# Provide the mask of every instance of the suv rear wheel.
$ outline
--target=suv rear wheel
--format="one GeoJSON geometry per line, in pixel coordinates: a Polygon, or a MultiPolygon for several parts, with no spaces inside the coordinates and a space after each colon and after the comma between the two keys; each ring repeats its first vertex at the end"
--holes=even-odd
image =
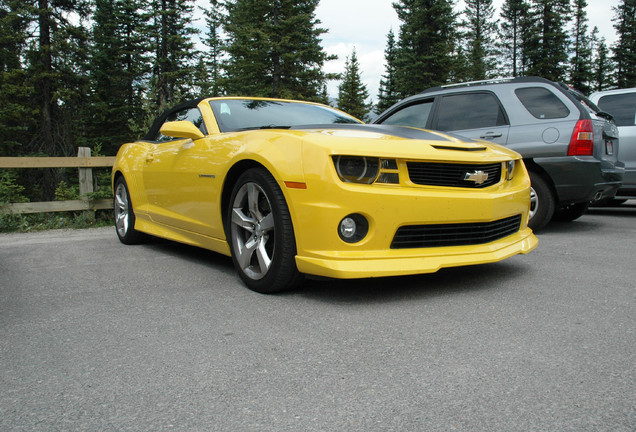
{"type": "Polygon", "coordinates": [[[531,181],[531,201],[528,226],[534,231],[537,231],[543,228],[552,218],[555,211],[555,199],[551,190],[547,183],[540,174],[530,171],[529,173],[531,181]]]}

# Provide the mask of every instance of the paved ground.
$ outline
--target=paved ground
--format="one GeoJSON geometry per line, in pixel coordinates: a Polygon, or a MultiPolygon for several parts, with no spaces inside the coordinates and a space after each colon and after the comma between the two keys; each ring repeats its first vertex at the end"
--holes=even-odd
{"type": "Polygon", "coordinates": [[[636,431],[636,200],[623,208],[595,210],[572,224],[553,224],[541,234],[538,250],[497,264],[445,270],[435,274],[414,277],[348,281],[311,281],[296,292],[271,297],[252,293],[241,285],[227,257],[159,240],[132,248],[119,244],[112,228],[104,229],[0,235],[0,431],[453,431],[636,431]]]}

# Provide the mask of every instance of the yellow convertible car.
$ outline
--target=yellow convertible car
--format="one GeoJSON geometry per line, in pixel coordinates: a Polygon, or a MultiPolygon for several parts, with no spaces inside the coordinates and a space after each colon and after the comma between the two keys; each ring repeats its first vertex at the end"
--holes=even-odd
{"type": "Polygon", "coordinates": [[[495,262],[519,253],[526,254],[535,248],[538,240],[527,226],[530,197],[530,181],[520,155],[503,147],[431,131],[395,126],[367,125],[340,111],[324,105],[288,100],[225,97],[201,99],[184,103],[159,116],[144,139],[121,146],[112,173],[117,237],[125,244],[139,243],[148,234],[230,255],[241,278],[251,290],[267,293],[290,289],[298,285],[306,274],[337,278],[362,278],[427,273],[446,267],[495,262]]]}

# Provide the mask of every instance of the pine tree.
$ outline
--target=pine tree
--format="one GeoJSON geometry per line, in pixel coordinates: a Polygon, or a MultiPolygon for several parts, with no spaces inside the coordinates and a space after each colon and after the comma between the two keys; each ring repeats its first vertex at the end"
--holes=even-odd
{"type": "Polygon", "coordinates": [[[468,61],[467,72],[469,80],[482,80],[496,76],[496,59],[497,51],[495,45],[495,39],[498,22],[493,19],[495,11],[491,0],[465,0],[466,6],[464,13],[466,20],[464,24],[466,30],[464,35],[466,46],[466,57],[468,61]]]}
{"type": "Polygon", "coordinates": [[[15,156],[22,153],[22,149],[29,141],[28,136],[37,125],[32,115],[32,107],[29,102],[34,96],[34,88],[27,79],[27,74],[23,64],[28,35],[27,30],[29,22],[23,18],[26,14],[24,2],[20,0],[12,0],[0,4],[0,156],[15,156]]]}
{"type": "Polygon", "coordinates": [[[393,30],[391,29],[387,36],[387,44],[384,55],[385,59],[385,73],[380,81],[378,96],[378,101],[376,106],[377,112],[382,112],[400,100],[400,98],[397,92],[396,77],[395,78],[397,47],[393,30]]]}
{"type": "MultiPolygon", "coordinates": [[[[29,42],[24,60],[27,80],[33,87],[33,110],[36,114],[37,128],[29,133],[29,140],[24,149],[26,153],[37,153],[53,156],[68,156],[77,154],[77,143],[83,143],[86,138],[85,121],[90,91],[88,76],[88,37],[85,23],[88,13],[88,4],[84,1],[72,1],[29,0],[24,2],[26,13],[24,17],[29,27],[34,29],[35,37],[29,42]]],[[[29,184],[24,184],[30,192],[31,199],[48,200],[53,198],[55,189],[63,173],[58,169],[42,170],[41,178],[36,172],[29,176],[29,184]]]]}
{"type": "Polygon", "coordinates": [[[524,45],[524,55],[527,65],[526,74],[540,76],[555,81],[565,81],[568,60],[568,36],[566,26],[570,19],[571,11],[569,0],[532,0],[531,5],[530,16],[534,23],[533,31],[527,35],[524,45]]]}
{"type": "Polygon", "coordinates": [[[586,0],[574,0],[574,27],[572,33],[572,53],[570,77],[569,83],[578,90],[586,94],[590,93],[590,87],[592,79],[592,48],[590,39],[587,33],[587,14],[585,10],[587,6],[586,0]]]}
{"type": "Polygon", "coordinates": [[[320,0],[233,0],[225,2],[228,14],[224,28],[228,37],[225,50],[230,57],[224,62],[225,76],[224,80],[226,91],[230,94],[236,94],[314,100],[322,100],[321,93],[327,80],[336,77],[325,74],[322,69],[325,62],[336,58],[326,54],[320,43],[320,36],[327,31],[319,26],[320,21],[315,18],[315,10],[320,0]]]}
{"type": "Polygon", "coordinates": [[[166,107],[192,95],[192,82],[194,81],[195,53],[192,36],[198,32],[192,25],[193,15],[193,0],[153,0],[150,5],[154,14],[153,18],[154,42],[154,53],[151,90],[156,111],[161,111],[166,107]]]}
{"type": "Polygon", "coordinates": [[[636,0],[622,0],[617,7],[613,8],[615,13],[614,20],[614,27],[617,31],[618,39],[612,48],[614,61],[616,66],[616,85],[620,88],[636,87],[636,0]]]}
{"type": "Polygon", "coordinates": [[[501,53],[503,59],[502,63],[507,74],[511,74],[514,77],[519,76],[524,74],[523,48],[524,36],[527,32],[529,22],[528,17],[529,6],[526,0],[505,0],[502,6],[501,15],[502,20],[501,25],[500,39],[501,53]]]}
{"type": "Polygon", "coordinates": [[[594,54],[592,64],[592,81],[590,91],[600,91],[605,90],[611,87],[613,71],[614,69],[609,53],[605,38],[598,38],[598,28],[594,27],[591,36],[592,51],[594,54]]]}
{"type": "Polygon", "coordinates": [[[399,18],[402,22],[399,33],[398,46],[395,64],[396,68],[395,72],[397,93],[402,98],[422,91],[427,88],[447,83],[449,79],[457,68],[453,55],[456,49],[457,39],[457,15],[453,10],[452,2],[448,0],[401,0],[393,4],[399,18]]]}
{"type": "Polygon", "coordinates": [[[210,7],[203,9],[205,17],[206,27],[206,35],[202,42],[207,48],[207,52],[202,53],[196,71],[196,82],[199,89],[199,95],[203,97],[218,96],[222,94],[221,81],[221,60],[224,46],[221,34],[224,18],[223,11],[223,7],[219,0],[210,0],[210,7]]]}
{"type": "MultiPolygon", "coordinates": [[[[30,21],[37,26],[37,38],[29,48],[27,58],[29,78],[34,86],[39,114],[38,124],[39,128],[30,145],[31,149],[49,155],[73,155],[76,151],[74,143],[69,141],[67,133],[73,129],[71,124],[65,124],[64,120],[76,120],[78,116],[74,109],[83,103],[74,104],[73,99],[84,97],[87,90],[85,76],[79,76],[86,72],[87,50],[87,36],[81,20],[78,25],[71,22],[65,17],[74,14],[82,20],[88,15],[87,4],[81,1],[71,2],[52,2],[48,0],[29,1],[30,21]]],[[[52,185],[47,185],[49,193],[52,185]]]]}
{"type": "Polygon", "coordinates": [[[361,82],[360,67],[355,48],[352,51],[351,56],[346,58],[345,69],[341,83],[339,86],[338,109],[342,110],[359,119],[365,119],[371,109],[371,105],[366,102],[369,96],[366,85],[361,82]]]}
{"type": "Polygon", "coordinates": [[[92,113],[90,117],[90,142],[100,145],[106,154],[115,154],[121,144],[134,138],[136,134],[132,129],[143,122],[144,116],[142,97],[150,67],[144,40],[147,39],[149,30],[145,23],[148,15],[142,10],[143,4],[138,0],[95,0],[92,53],[91,57],[92,113]]]}

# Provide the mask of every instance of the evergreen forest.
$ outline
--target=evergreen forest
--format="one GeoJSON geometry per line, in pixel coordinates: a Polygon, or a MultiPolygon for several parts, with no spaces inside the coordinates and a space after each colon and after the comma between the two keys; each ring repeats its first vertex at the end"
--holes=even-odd
{"type": "MultiPolygon", "coordinates": [[[[348,58],[341,74],[326,74],[324,65],[335,58],[320,45],[327,30],[315,16],[319,0],[87,0],[0,0],[0,156],[75,156],[79,146],[92,147],[94,154],[115,155],[122,143],[141,137],[159,112],[186,99],[205,96],[240,95],[289,98],[330,103],[363,119],[374,108],[378,113],[402,98],[440,84],[513,76],[534,75],[565,82],[586,93],[601,89],[636,86],[636,0],[621,0],[613,12],[617,41],[609,46],[596,28],[589,28],[586,0],[505,0],[500,10],[495,10],[492,0],[465,0],[465,10],[457,12],[453,0],[396,0],[393,4],[401,25],[386,35],[385,68],[375,106],[371,105],[369,91],[360,79],[362,74],[355,49],[348,58]],[[329,79],[340,82],[337,100],[330,100],[326,91],[329,79]]],[[[53,200],[60,191],[60,183],[72,183],[74,175],[66,175],[65,170],[0,170],[0,202],[53,200]]]]}

